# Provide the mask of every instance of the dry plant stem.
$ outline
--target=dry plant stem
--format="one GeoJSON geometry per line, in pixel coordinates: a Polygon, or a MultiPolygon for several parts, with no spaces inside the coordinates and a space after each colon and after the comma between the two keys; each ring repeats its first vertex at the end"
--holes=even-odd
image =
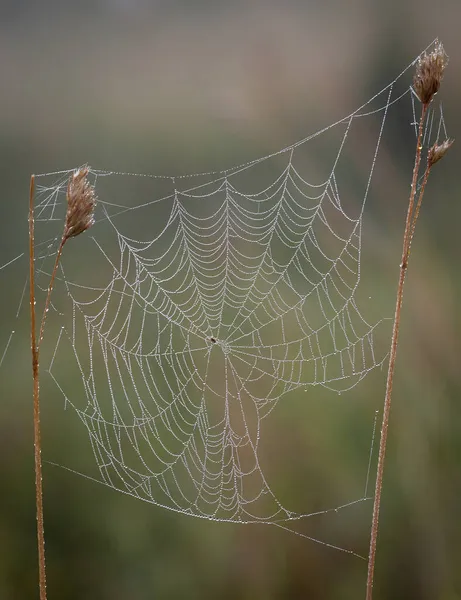
{"type": "Polygon", "coordinates": [[[29,245],[30,291],[31,335],[32,367],[33,371],[34,439],[35,479],[36,491],[37,535],[38,549],[39,583],[40,600],[46,600],[46,574],[44,528],[43,511],[42,471],[41,452],[40,411],[39,398],[39,354],[35,332],[36,327],[35,298],[34,255],[34,208],[33,203],[34,195],[35,179],[32,174],[30,185],[29,224],[29,245]]]}
{"type": "Polygon", "coordinates": [[[430,169],[430,166],[426,170],[416,210],[414,210],[418,176],[421,160],[423,128],[429,104],[423,104],[420,120],[416,147],[414,168],[403,240],[403,247],[396,301],[395,313],[392,336],[382,422],[375,490],[368,562],[368,571],[366,593],[366,600],[372,600],[375,561],[378,531],[384,467],[391,402],[396,357],[405,279],[408,263],[409,253],[416,222],[430,169]]]}
{"type": "Polygon", "coordinates": [[[425,171],[422,182],[417,204],[414,211],[414,215],[412,221],[409,243],[408,251],[408,255],[410,254],[411,246],[415,230],[416,224],[419,214],[425,190],[431,169],[432,165],[428,162],[425,171]]]}
{"type": "Polygon", "coordinates": [[[39,570],[39,580],[40,600],[46,600],[46,568],[45,553],[42,474],[40,412],[39,389],[39,350],[43,337],[45,325],[55,279],[66,238],[63,235],[57,254],[47,293],[44,310],[42,316],[38,341],[35,336],[36,326],[36,315],[34,257],[35,252],[34,245],[34,208],[33,204],[35,179],[32,174],[30,186],[29,227],[30,287],[31,327],[31,342],[33,377],[34,425],[34,445],[35,467],[36,495],[37,527],[39,570]]]}
{"type": "Polygon", "coordinates": [[[57,252],[54,266],[50,280],[44,310],[41,321],[40,330],[37,346],[38,351],[43,340],[44,330],[46,321],[46,317],[48,312],[51,299],[51,295],[53,288],[56,275],[66,238],[63,236],[59,247],[57,252]]]}
{"type": "Polygon", "coordinates": [[[35,252],[34,241],[34,197],[35,177],[31,175],[29,211],[29,239],[30,285],[31,335],[32,366],[33,374],[34,428],[34,445],[36,488],[37,531],[39,568],[39,580],[40,600],[46,600],[46,579],[43,502],[41,450],[39,387],[39,352],[44,333],[46,320],[51,300],[51,296],[64,245],[70,237],[74,237],[85,231],[94,224],[94,209],[96,201],[94,193],[94,187],[88,182],[87,177],[90,168],[86,166],[74,171],[70,177],[67,188],[67,211],[64,229],[56,257],[49,284],[40,326],[38,341],[36,335],[36,312],[34,256],[35,252]]]}

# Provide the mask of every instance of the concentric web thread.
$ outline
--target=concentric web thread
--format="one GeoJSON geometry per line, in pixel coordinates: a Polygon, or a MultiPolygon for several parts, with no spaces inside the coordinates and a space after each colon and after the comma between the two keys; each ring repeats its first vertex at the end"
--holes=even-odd
{"type": "MultiPolygon", "coordinates": [[[[62,322],[48,370],[65,400],[86,428],[102,482],[125,493],[178,512],[212,520],[268,523],[283,527],[310,514],[291,511],[274,492],[264,474],[259,452],[264,420],[288,395],[320,386],[339,392],[350,390],[386,359],[386,350],[375,342],[379,329],[388,326],[385,319],[370,321],[362,314],[357,299],[361,270],[363,216],[385,126],[392,110],[406,108],[409,132],[416,121],[412,90],[405,70],[396,80],[349,116],[277,153],[225,171],[178,177],[158,177],[92,170],[98,200],[97,224],[65,250],[51,307],[62,322]],[[367,176],[354,187],[350,182],[356,143],[366,131],[367,176]],[[72,368],[59,362],[70,347],[78,377],[72,384],[61,373],[72,368]]],[[[35,204],[37,227],[46,241],[39,243],[37,270],[45,291],[63,222],[66,184],[71,170],[38,176],[35,204]]],[[[433,118],[427,127],[426,140],[437,134],[433,118]]],[[[366,493],[346,505],[365,500],[366,493]]]]}

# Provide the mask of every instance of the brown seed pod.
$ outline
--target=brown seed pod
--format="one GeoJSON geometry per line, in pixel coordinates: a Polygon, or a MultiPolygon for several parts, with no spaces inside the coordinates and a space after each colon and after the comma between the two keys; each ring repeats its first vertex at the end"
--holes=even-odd
{"type": "Polygon", "coordinates": [[[67,209],[63,239],[65,241],[82,233],[91,227],[94,223],[94,212],[96,201],[94,186],[90,184],[87,178],[90,169],[87,164],[73,172],[69,179],[67,190],[67,209]]]}
{"type": "Polygon", "coordinates": [[[447,139],[440,144],[435,143],[428,151],[428,162],[429,166],[432,166],[440,160],[447,152],[454,142],[454,140],[447,139]]]}
{"type": "Polygon", "coordinates": [[[445,52],[443,45],[437,41],[432,52],[428,53],[424,52],[418,59],[416,66],[416,70],[413,81],[413,87],[416,94],[421,102],[426,105],[430,103],[434,95],[438,92],[443,76],[444,71],[448,63],[448,57],[445,52]]]}

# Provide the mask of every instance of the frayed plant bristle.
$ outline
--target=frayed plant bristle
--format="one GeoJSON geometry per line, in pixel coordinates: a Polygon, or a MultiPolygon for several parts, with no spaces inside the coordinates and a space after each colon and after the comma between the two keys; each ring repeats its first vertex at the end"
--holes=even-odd
{"type": "Polygon", "coordinates": [[[90,169],[87,164],[73,172],[69,179],[67,190],[67,209],[63,239],[66,240],[72,237],[76,237],[91,227],[94,223],[94,212],[96,203],[96,199],[94,187],[88,180],[88,176],[90,169]]]}
{"type": "Polygon", "coordinates": [[[436,143],[429,149],[428,154],[428,165],[432,166],[444,157],[447,152],[454,143],[454,139],[447,139],[440,144],[436,143]]]}
{"type": "Polygon", "coordinates": [[[437,41],[433,50],[429,53],[424,52],[419,58],[416,64],[416,70],[413,81],[413,87],[416,94],[423,105],[428,105],[438,91],[443,77],[444,71],[448,63],[448,57],[441,42],[437,41]]]}

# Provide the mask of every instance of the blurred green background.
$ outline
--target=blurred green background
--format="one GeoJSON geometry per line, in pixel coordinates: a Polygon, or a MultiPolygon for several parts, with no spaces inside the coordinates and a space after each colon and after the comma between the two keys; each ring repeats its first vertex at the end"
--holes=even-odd
{"type": "MultiPolygon", "coordinates": [[[[391,80],[438,35],[451,58],[440,94],[450,137],[459,137],[461,94],[460,1],[456,0],[349,1],[302,2],[291,0],[217,2],[195,1],[102,0],[76,3],[1,2],[0,176],[2,185],[0,232],[0,266],[26,249],[29,174],[71,168],[86,162],[96,168],[157,174],[176,174],[224,168],[273,152],[348,114],[391,80]]],[[[386,468],[375,586],[375,599],[461,599],[461,447],[459,273],[461,208],[458,175],[461,151],[457,142],[431,178],[412,252],[404,309],[386,468]]],[[[364,597],[367,563],[274,528],[211,523],[176,514],[120,494],[45,463],[44,478],[49,600],[153,598],[293,599],[344,599],[364,597]]],[[[339,504],[349,481],[361,469],[365,478],[375,411],[382,407],[385,372],[375,371],[350,393],[339,397],[313,389],[308,400],[296,397],[271,415],[264,455],[287,504],[309,511],[303,500],[310,497],[322,507],[334,496],[339,504]]],[[[0,370],[0,600],[38,598],[37,584],[30,363],[26,311],[14,318],[27,274],[27,263],[21,259],[0,271],[0,356],[13,328],[16,333],[0,370]]],[[[387,176],[378,196],[369,198],[365,220],[368,243],[363,267],[378,315],[391,316],[412,162],[411,110],[401,112],[401,124],[388,130],[381,156],[387,176]]],[[[45,371],[42,376],[43,458],[67,466],[79,447],[91,473],[91,457],[80,421],[62,410],[62,399],[45,371]]],[[[305,533],[367,554],[371,505],[364,502],[337,520],[330,516],[304,525],[305,533]]],[[[359,148],[356,169],[362,168],[359,148]]]]}

